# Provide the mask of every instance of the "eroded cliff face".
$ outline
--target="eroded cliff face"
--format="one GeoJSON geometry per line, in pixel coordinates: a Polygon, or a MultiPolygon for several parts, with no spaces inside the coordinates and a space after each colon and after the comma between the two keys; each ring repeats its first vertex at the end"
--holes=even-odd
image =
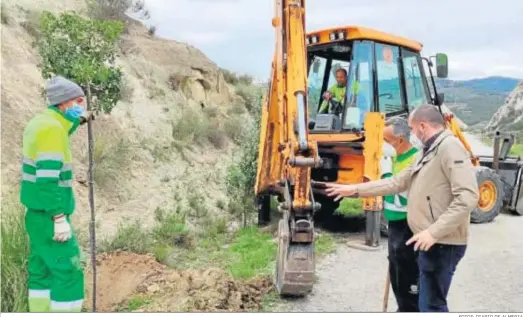
{"type": "MultiPolygon", "coordinates": [[[[117,61],[125,76],[127,96],[117,104],[111,115],[100,115],[94,122],[98,176],[103,177],[107,188],[97,186],[96,205],[102,235],[114,233],[118,223],[129,220],[137,220],[145,224],[154,222],[155,208],[167,209],[180,204],[186,204],[194,195],[202,198],[201,209],[217,211],[217,201],[226,200],[225,187],[226,170],[235,147],[233,142],[224,140],[219,148],[207,141],[215,130],[205,119],[209,110],[222,114],[230,114],[230,108],[239,101],[233,87],[227,84],[218,66],[197,49],[187,44],[155,37],[148,33],[147,28],[139,23],[133,23],[121,39],[117,61]],[[206,134],[198,144],[180,145],[180,134],[190,134],[194,131],[206,134]],[[194,114],[184,122],[182,118],[189,109],[194,114]],[[176,127],[181,121],[186,126],[176,127]]],[[[35,36],[30,27],[37,27],[37,18],[42,9],[58,13],[70,9],[85,15],[85,2],[80,0],[36,1],[3,0],[2,5],[2,35],[1,137],[2,193],[7,196],[12,195],[16,200],[20,179],[22,132],[29,119],[47,106],[40,92],[45,83],[38,68],[39,57],[32,43],[35,36]]],[[[86,227],[88,219],[88,188],[86,180],[87,162],[87,130],[82,128],[70,139],[74,155],[75,189],[77,200],[75,219],[79,228],[86,227]]],[[[223,125],[228,115],[218,120],[215,115],[211,124],[223,125]]],[[[241,122],[246,120],[237,111],[234,118],[241,122]]]]}
{"type": "Polygon", "coordinates": [[[496,129],[514,131],[523,130],[523,80],[516,87],[506,100],[503,106],[500,107],[493,117],[489,122],[486,128],[488,130],[494,130],[496,129]]]}

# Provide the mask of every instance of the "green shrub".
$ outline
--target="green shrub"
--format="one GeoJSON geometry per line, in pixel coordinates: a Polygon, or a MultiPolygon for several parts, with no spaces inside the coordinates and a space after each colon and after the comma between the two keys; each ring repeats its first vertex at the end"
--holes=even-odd
{"type": "MultiPolygon", "coordinates": [[[[99,131],[94,139],[93,154],[94,165],[93,168],[93,179],[96,185],[100,186],[101,189],[108,189],[119,183],[122,176],[122,172],[130,165],[133,159],[133,154],[130,142],[124,137],[119,138],[106,136],[103,131],[99,131]]],[[[85,160],[87,163],[87,158],[85,160]]]]}
{"type": "Polygon", "coordinates": [[[261,102],[262,92],[258,86],[246,85],[238,85],[236,88],[236,94],[240,96],[244,101],[244,105],[247,110],[252,114],[256,107],[258,109],[261,102]]]}
{"type": "Polygon", "coordinates": [[[186,215],[182,212],[166,212],[158,208],[155,213],[157,223],[152,232],[154,238],[157,244],[166,245],[190,246],[191,241],[189,235],[189,231],[186,224],[186,215]]]}
{"type": "Polygon", "coordinates": [[[27,295],[27,272],[26,270],[29,252],[29,241],[25,230],[24,209],[19,203],[4,197],[2,200],[1,227],[1,244],[2,248],[1,263],[1,312],[28,312],[27,295]]]}
{"type": "Polygon", "coordinates": [[[128,251],[140,254],[145,254],[150,252],[153,245],[153,241],[150,236],[138,221],[128,224],[119,224],[115,236],[110,240],[102,241],[100,249],[103,252],[107,252],[119,250],[128,251]]]}
{"type": "Polygon", "coordinates": [[[10,20],[11,20],[4,4],[5,3],[1,3],[0,16],[1,14],[1,24],[8,25],[10,24],[10,20]]]}
{"type": "Polygon", "coordinates": [[[40,24],[41,32],[37,42],[38,51],[42,61],[40,65],[42,75],[46,80],[54,75],[59,74],[79,84],[86,92],[88,83],[92,97],[92,105],[95,110],[110,113],[122,95],[122,72],[115,64],[117,44],[124,26],[122,23],[116,21],[94,20],[85,19],[81,16],[73,12],[64,12],[58,15],[45,11],[40,16],[40,24]]]}
{"type": "Polygon", "coordinates": [[[253,211],[254,187],[256,179],[258,155],[259,132],[260,118],[260,106],[257,106],[252,109],[252,120],[246,128],[245,132],[242,137],[238,141],[241,152],[234,156],[233,161],[228,168],[226,180],[227,192],[230,198],[229,209],[232,213],[242,213],[245,220],[248,213],[253,211]]]}
{"type": "Polygon", "coordinates": [[[245,85],[252,85],[253,83],[253,77],[249,75],[245,74],[238,77],[238,82],[245,85]]]}
{"type": "Polygon", "coordinates": [[[89,16],[94,19],[103,20],[116,20],[126,22],[128,19],[126,12],[132,5],[132,0],[87,0],[88,12],[89,16]]]}
{"type": "Polygon", "coordinates": [[[230,84],[235,85],[239,82],[238,76],[235,73],[223,68],[219,68],[222,73],[226,82],[230,84]]]}

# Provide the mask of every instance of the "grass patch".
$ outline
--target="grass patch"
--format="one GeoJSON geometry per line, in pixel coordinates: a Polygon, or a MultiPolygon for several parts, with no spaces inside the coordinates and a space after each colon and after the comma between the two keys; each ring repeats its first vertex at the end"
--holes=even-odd
{"type": "Polygon", "coordinates": [[[276,245],[272,240],[272,236],[269,234],[260,232],[257,228],[249,228],[245,228],[240,230],[233,243],[229,251],[233,261],[228,266],[228,270],[234,278],[246,279],[251,278],[260,273],[269,273],[268,270],[270,265],[275,259],[276,245]]]}
{"type": "MultiPolygon", "coordinates": [[[[103,189],[115,188],[118,181],[122,176],[123,171],[130,165],[133,159],[131,144],[129,142],[126,138],[118,137],[112,137],[104,136],[103,131],[98,133],[94,140],[93,157],[94,162],[93,173],[93,179],[96,185],[103,189]]],[[[85,156],[86,163],[88,159],[87,153],[85,156]]]]}
{"type": "Polygon", "coordinates": [[[128,303],[127,307],[124,311],[130,312],[134,311],[143,307],[151,303],[151,299],[145,296],[136,295],[131,298],[131,299],[128,303]]]}
{"type": "Polygon", "coordinates": [[[261,305],[260,312],[272,312],[277,308],[279,304],[283,303],[283,301],[279,294],[275,291],[277,290],[273,290],[263,296],[261,305]]]}
{"type": "Polygon", "coordinates": [[[226,146],[229,138],[237,144],[244,134],[244,120],[237,116],[224,117],[217,108],[211,107],[203,111],[199,111],[192,109],[184,109],[179,119],[172,123],[172,136],[173,142],[178,148],[183,149],[191,146],[195,144],[201,144],[208,142],[218,149],[222,149],[226,146]]]}
{"type": "Polygon", "coordinates": [[[361,199],[355,198],[343,198],[339,206],[335,211],[335,214],[344,215],[342,216],[351,217],[358,216],[363,214],[364,212],[362,207],[362,203],[361,199]]]}
{"type": "Polygon", "coordinates": [[[510,152],[511,155],[522,155],[523,157],[523,144],[514,144],[511,149],[510,152]]]}
{"type": "Polygon", "coordinates": [[[1,24],[8,25],[10,24],[10,18],[6,9],[6,5],[5,7],[4,3],[1,3],[0,16],[1,14],[1,24]]]}
{"type": "Polygon", "coordinates": [[[20,26],[24,28],[29,35],[35,40],[39,38],[41,30],[40,29],[40,13],[36,11],[27,11],[26,14],[26,18],[25,20],[20,22],[20,26]]]}
{"type": "Polygon", "coordinates": [[[118,250],[130,251],[139,254],[145,254],[149,252],[153,246],[153,242],[150,235],[144,229],[139,221],[128,224],[121,224],[117,227],[117,231],[114,237],[110,240],[103,240],[100,247],[100,252],[108,252],[118,250]]]}
{"type": "Polygon", "coordinates": [[[234,278],[243,279],[248,279],[261,274],[271,274],[271,267],[274,263],[276,247],[270,234],[264,233],[255,227],[244,228],[234,233],[228,231],[228,222],[226,218],[213,218],[209,216],[199,223],[200,231],[190,231],[185,217],[188,213],[179,210],[167,212],[157,208],[156,214],[156,224],[151,230],[146,230],[137,223],[133,223],[120,226],[114,238],[109,241],[104,241],[100,250],[104,252],[119,250],[126,250],[141,254],[152,253],[159,262],[178,269],[216,267],[226,269],[234,278]]]}
{"type": "Polygon", "coordinates": [[[158,208],[155,212],[155,217],[157,221],[157,225],[153,228],[152,233],[156,243],[163,245],[170,245],[184,247],[191,247],[191,241],[186,221],[186,214],[180,211],[168,213],[158,208]]]}
{"type": "Polygon", "coordinates": [[[317,237],[315,243],[315,251],[317,255],[323,255],[331,253],[335,250],[335,241],[332,235],[331,235],[327,233],[323,233],[317,237]]]}
{"type": "Polygon", "coordinates": [[[1,312],[28,312],[27,293],[27,272],[26,270],[29,252],[29,242],[28,237],[25,231],[25,214],[23,206],[13,199],[6,199],[5,196],[2,200],[1,227],[1,245],[2,249],[1,268],[1,278],[2,282],[1,289],[1,312]]]}

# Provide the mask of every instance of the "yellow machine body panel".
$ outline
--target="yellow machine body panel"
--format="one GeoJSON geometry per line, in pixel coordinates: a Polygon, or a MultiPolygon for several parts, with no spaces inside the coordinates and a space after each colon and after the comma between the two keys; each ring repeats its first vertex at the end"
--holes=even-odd
{"type": "Polygon", "coordinates": [[[421,43],[399,36],[365,27],[357,26],[340,26],[340,27],[325,29],[306,33],[309,39],[314,36],[318,37],[316,42],[309,41],[309,45],[314,45],[330,43],[338,41],[367,39],[379,42],[387,43],[409,48],[417,52],[421,51],[423,46],[421,43]],[[344,34],[341,36],[337,34],[344,34]]]}

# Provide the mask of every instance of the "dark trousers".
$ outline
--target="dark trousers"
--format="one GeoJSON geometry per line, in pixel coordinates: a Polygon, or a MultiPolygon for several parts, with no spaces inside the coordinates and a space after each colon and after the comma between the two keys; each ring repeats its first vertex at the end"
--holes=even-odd
{"type": "Polygon", "coordinates": [[[417,252],[414,251],[412,246],[406,246],[407,240],[411,238],[413,234],[408,225],[406,220],[399,220],[395,221],[389,221],[388,226],[388,237],[389,269],[391,284],[398,306],[398,312],[419,312],[418,304],[419,300],[418,295],[418,284],[419,273],[417,259],[417,252]]]}
{"type": "Polygon", "coordinates": [[[420,284],[419,307],[421,312],[448,312],[447,297],[450,287],[453,275],[459,262],[465,254],[466,245],[451,245],[435,244],[427,251],[420,251],[418,257],[418,262],[420,273],[420,284]]]}

